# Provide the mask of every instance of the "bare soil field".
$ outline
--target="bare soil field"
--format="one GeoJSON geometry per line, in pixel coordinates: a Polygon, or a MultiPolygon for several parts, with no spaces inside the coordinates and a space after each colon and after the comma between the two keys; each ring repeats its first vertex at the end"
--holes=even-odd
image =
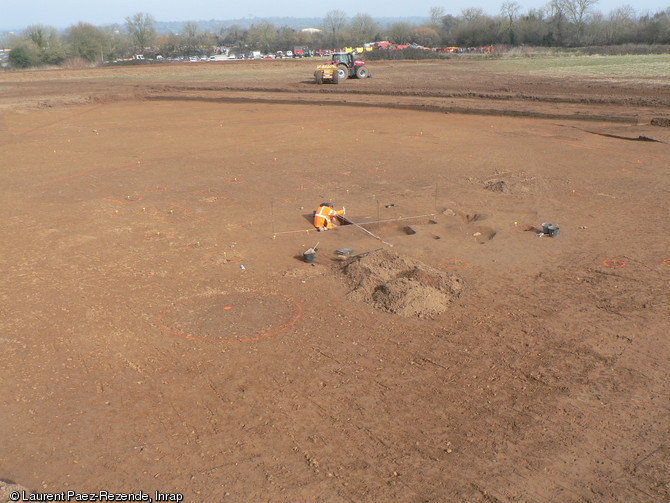
{"type": "Polygon", "coordinates": [[[670,117],[670,84],[667,78],[571,76],[512,71],[490,61],[370,62],[371,79],[319,86],[312,82],[313,61],[247,61],[0,73],[0,198],[3,207],[0,300],[0,480],[25,486],[35,493],[147,493],[181,493],[188,502],[658,502],[670,500],[669,342],[670,314],[670,127],[661,127],[670,117]],[[311,226],[311,211],[328,199],[345,208],[350,224],[322,234],[311,226]],[[560,228],[553,238],[542,232],[544,222],[560,228]],[[302,252],[316,246],[315,262],[307,263],[302,252]]]}

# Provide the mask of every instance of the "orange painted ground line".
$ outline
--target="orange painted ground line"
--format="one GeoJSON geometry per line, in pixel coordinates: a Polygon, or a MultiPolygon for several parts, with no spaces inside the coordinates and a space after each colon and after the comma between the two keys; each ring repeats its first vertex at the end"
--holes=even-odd
{"type": "Polygon", "coordinates": [[[466,261],[462,259],[456,258],[448,258],[439,262],[438,265],[450,270],[461,268],[465,269],[469,269],[473,267],[473,265],[466,261]]]}
{"type": "MultiPolygon", "coordinates": [[[[277,334],[287,330],[299,320],[303,313],[303,309],[300,303],[292,297],[286,294],[272,291],[260,290],[251,290],[243,292],[228,292],[231,293],[261,293],[283,297],[289,300],[295,309],[295,313],[292,318],[277,329],[262,333],[252,337],[236,338],[221,338],[199,337],[188,334],[187,333],[172,329],[165,325],[163,318],[177,307],[188,305],[203,299],[219,296],[227,295],[227,293],[220,293],[192,298],[183,302],[175,304],[172,308],[169,308],[160,313],[156,320],[156,325],[165,332],[174,335],[190,340],[195,340],[205,342],[247,342],[260,340],[277,334]]],[[[226,309],[232,308],[230,305],[223,308],[226,309]]]]}
{"type": "Polygon", "coordinates": [[[620,268],[626,266],[627,264],[625,261],[617,259],[606,259],[602,262],[604,266],[612,268],[620,268]]]}
{"type": "Polygon", "coordinates": [[[162,239],[171,238],[175,237],[173,232],[159,231],[151,231],[144,234],[144,239],[149,240],[157,240],[162,239]]]}
{"type": "Polygon", "coordinates": [[[169,187],[165,186],[157,186],[155,187],[151,187],[143,189],[144,192],[156,192],[167,191],[169,187]]]}

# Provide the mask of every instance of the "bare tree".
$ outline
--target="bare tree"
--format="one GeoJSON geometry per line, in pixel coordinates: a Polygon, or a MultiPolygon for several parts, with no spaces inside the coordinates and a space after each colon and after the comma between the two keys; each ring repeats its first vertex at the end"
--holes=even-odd
{"type": "Polygon", "coordinates": [[[237,24],[234,24],[228,27],[222,37],[223,44],[231,46],[235,46],[243,44],[247,37],[247,31],[237,24]]]}
{"type": "Polygon", "coordinates": [[[103,59],[104,47],[108,45],[106,33],[99,28],[89,23],[79,22],[79,24],[69,27],[66,33],[66,38],[70,46],[70,55],[82,58],[87,61],[92,62],[103,59]]]}
{"type": "Polygon", "coordinates": [[[540,46],[547,46],[552,45],[552,40],[549,29],[549,22],[545,17],[545,13],[542,9],[538,10],[530,9],[527,13],[523,15],[517,20],[515,33],[520,44],[540,46]]]}
{"type": "Polygon", "coordinates": [[[118,24],[111,24],[100,28],[105,34],[105,45],[103,49],[105,59],[111,59],[111,60],[126,56],[131,52],[131,43],[130,38],[124,31],[122,26],[118,24]]]}
{"type": "Polygon", "coordinates": [[[334,34],[342,31],[346,28],[347,18],[346,13],[340,10],[332,10],[327,13],[324,18],[323,24],[325,29],[329,32],[334,34]]]}
{"type": "Polygon", "coordinates": [[[598,0],[557,0],[557,2],[568,19],[570,21],[577,27],[577,31],[580,36],[583,33],[586,20],[590,11],[598,2],[598,0]]]}
{"type": "Polygon", "coordinates": [[[452,15],[445,15],[441,20],[442,43],[451,46],[455,45],[455,34],[459,24],[460,24],[460,20],[452,15]]]}
{"type": "Polygon", "coordinates": [[[274,25],[266,21],[261,21],[254,24],[249,28],[249,42],[253,50],[260,50],[266,53],[270,52],[271,47],[274,45],[277,31],[274,25]]]}
{"type": "Polygon", "coordinates": [[[485,15],[482,9],[478,8],[470,8],[462,10],[460,22],[455,29],[453,34],[456,44],[460,46],[475,47],[496,43],[497,35],[499,28],[499,21],[485,15]]]}
{"type": "Polygon", "coordinates": [[[366,42],[372,42],[380,31],[380,26],[374,21],[370,15],[359,13],[352,19],[349,30],[352,38],[352,44],[359,45],[366,42]]]}
{"type": "Polygon", "coordinates": [[[502,4],[500,11],[502,16],[504,16],[509,22],[510,27],[513,24],[517,17],[520,9],[520,5],[516,2],[512,1],[507,1],[502,4]]]}
{"type": "Polygon", "coordinates": [[[43,25],[32,25],[24,30],[23,35],[24,38],[29,39],[40,49],[44,49],[47,45],[47,32],[49,28],[43,25]]]}
{"type": "Polygon", "coordinates": [[[24,39],[32,41],[39,50],[41,59],[43,63],[52,64],[57,64],[61,62],[65,59],[66,53],[57,30],[55,28],[41,25],[32,25],[25,29],[22,35],[24,39]]]}
{"type": "Polygon", "coordinates": [[[347,22],[347,17],[346,13],[340,10],[332,10],[327,13],[323,21],[323,27],[327,40],[334,45],[338,46],[342,44],[344,39],[344,31],[346,30],[347,22]]]}
{"type": "Polygon", "coordinates": [[[184,24],[178,37],[179,46],[183,56],[204,55],[208,52],[203,50],[203,45],[209,46],[210,44],[203,43],[204,38],[206,38],[205,34],[199,31],[197,23],[192,21],[189,21],[184,24]]]}
{"type": "Polygon", "coordinates": [[[413,42],[425,47],[434,47],[439,45],[441,39],[440,35],[437,30],[431,27],[427,26],[416,27],[412,32],[411,37],[413,42]]]}
{"type": "Polygon", "coordinates": [[[547,5],[550,30],[547,37],[550,42],[555,41],[557,45],[561,46],[564,45],[564,35],[565,27],[564,27],[566,16],[561,4],[561,0],[551,0],[547,5]]]}
{"type": "Polygon", "coordinates": [[[429,9],[429,15],[431,20],[431,24],[435,26],[439,26],[443,17],[445,16],[445,11],[443,7],[434,6],[429,9]]]}
{"type": "Polygon", "coordinates": [[[485,15],[484,11],[480,8],[466,8],[461,11],[461,18],[466,22],[470,23],[478,21],[482,19],[485,15]]]}
{"type": "Polygon", "coordinates": [[[197,38],[198,32],[198,28],[195,22],[190,21],[186,22],[181,31],[183,37],[193,40],[193,39],[197,38]]]}
{"type": "Polygon", "coordinates": [[[516,34],[514,30],[514,23],[518,15],[520,8],[519,4],[513,1],[505,1],[501,7],[501,15],[505,17],[508,21],[508,28],[507,28],[509,39],[510,44],[515,45],[517,44],[517,39],[516,34]]]}
{"type": "Polygon", "coordinates": [[[156,36],[156,32],[154,26],[154,19],[150,14],[138,13],[132,16],[125,18],[127,30],[133,41],[138,51],[141,51],[150,46],[156,36]]]}
{"type": "Polygon", "coordinates": [[[625,5],[610,12],[608,19],[609,22],[607,27],[606,36],[607,43],[621,43],[629,41],[635,24],[636,15],[634,9],[629,5],[625,5]]]}
{"type": "Polygon", "coordinates": [[[389,41],[396,44],[408,44],[412,42],[411,38],[412,38],[413,27],[410,23],[399,21],[401,22],[396,22],[390,25],[386,31],[389,41]]]}
{"type": "Polygon", "coordinates": [[[289,49],[298,44],[298,36],[296,30],[287,26],[282,26],[277,30],[276,34],[275,47],[277,50],[281,50],[285,51],[289,49]]]}

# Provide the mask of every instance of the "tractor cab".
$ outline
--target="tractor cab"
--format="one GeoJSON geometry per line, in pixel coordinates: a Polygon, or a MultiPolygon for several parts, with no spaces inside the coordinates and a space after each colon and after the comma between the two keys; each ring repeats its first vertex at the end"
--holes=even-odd
{"type": "Polygon", "coordinates": [[[332,64],[336,65],[343,64],[350,68],[354,67],[356,61],[353,53],[334,53],[331,60],[332,64]]]}
{"type": "Polygon", "coordinates": [[[371,76],[365,66],[365,61],[356,59],[353,52],[340,52],[338,53],[333,53],[331,59],[331,65],[337,66],[340,80],[345,80],[349,78],[354,78],[363,79],[371,76]]]}

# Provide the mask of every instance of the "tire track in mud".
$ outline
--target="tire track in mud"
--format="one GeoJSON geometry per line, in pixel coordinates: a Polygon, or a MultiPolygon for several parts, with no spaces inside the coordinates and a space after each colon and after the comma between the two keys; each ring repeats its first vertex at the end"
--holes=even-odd
{"type": "MultiPolygon", "coordinates": [[[[217,103],[260,103],[264,104],[338,106],[380,108],[474,115],[563,120],[598,121],[634,124],[638,122],[640,114],[631,111],[629,106],[625,112],[611,111],[597,111],[598,106],[613,104],[600,102],[595,104],[591,101],[559,101],[567,105],[564,112],[546,111],[548,107],[556,111],[554,98],[547,100],[543,98],[494,97],[475,93],[465,93],[461,95],[417,94],[392,92],[382,93],[360,91],[352,92],[325,92],[305,90],[266,89],[250,88],[216,88],[170,87],[147,92],[143,99],[150,101],[195,101],[217,103]],[[451,103],[444,103],[448,99],[451,103]]],[[[626,105],[617,103],[617,107],[626,105]]]]}
{"type": "MultiPolygon", "coordinates": [[[[162,91],[209,91],[273,93],[302,94],[330,94],[347,96],[356,95],[369,96],[396,96],[427,98],[484,99],[500,101],[509,101],[513,100],[550,103],[603,104],[648,107],[658,107],[670,105],[670,101],[655,98],[635,97],[617,97],[613,96],[601,97],[591,97],[584,95],[543,95],[514,92],[482,92],[466,91],[460,92],[417,90],[406,91],[400,90],[390,90],[386,91],[357,89],[348,89],[344,92],[343,87],[332,87],[326,86],[313,89],[305,88],[298,88],[238,86],[162,86],[162,91]]],[[[312,81],[303,81],[302,84],[311,85],[312,81]]]]}

